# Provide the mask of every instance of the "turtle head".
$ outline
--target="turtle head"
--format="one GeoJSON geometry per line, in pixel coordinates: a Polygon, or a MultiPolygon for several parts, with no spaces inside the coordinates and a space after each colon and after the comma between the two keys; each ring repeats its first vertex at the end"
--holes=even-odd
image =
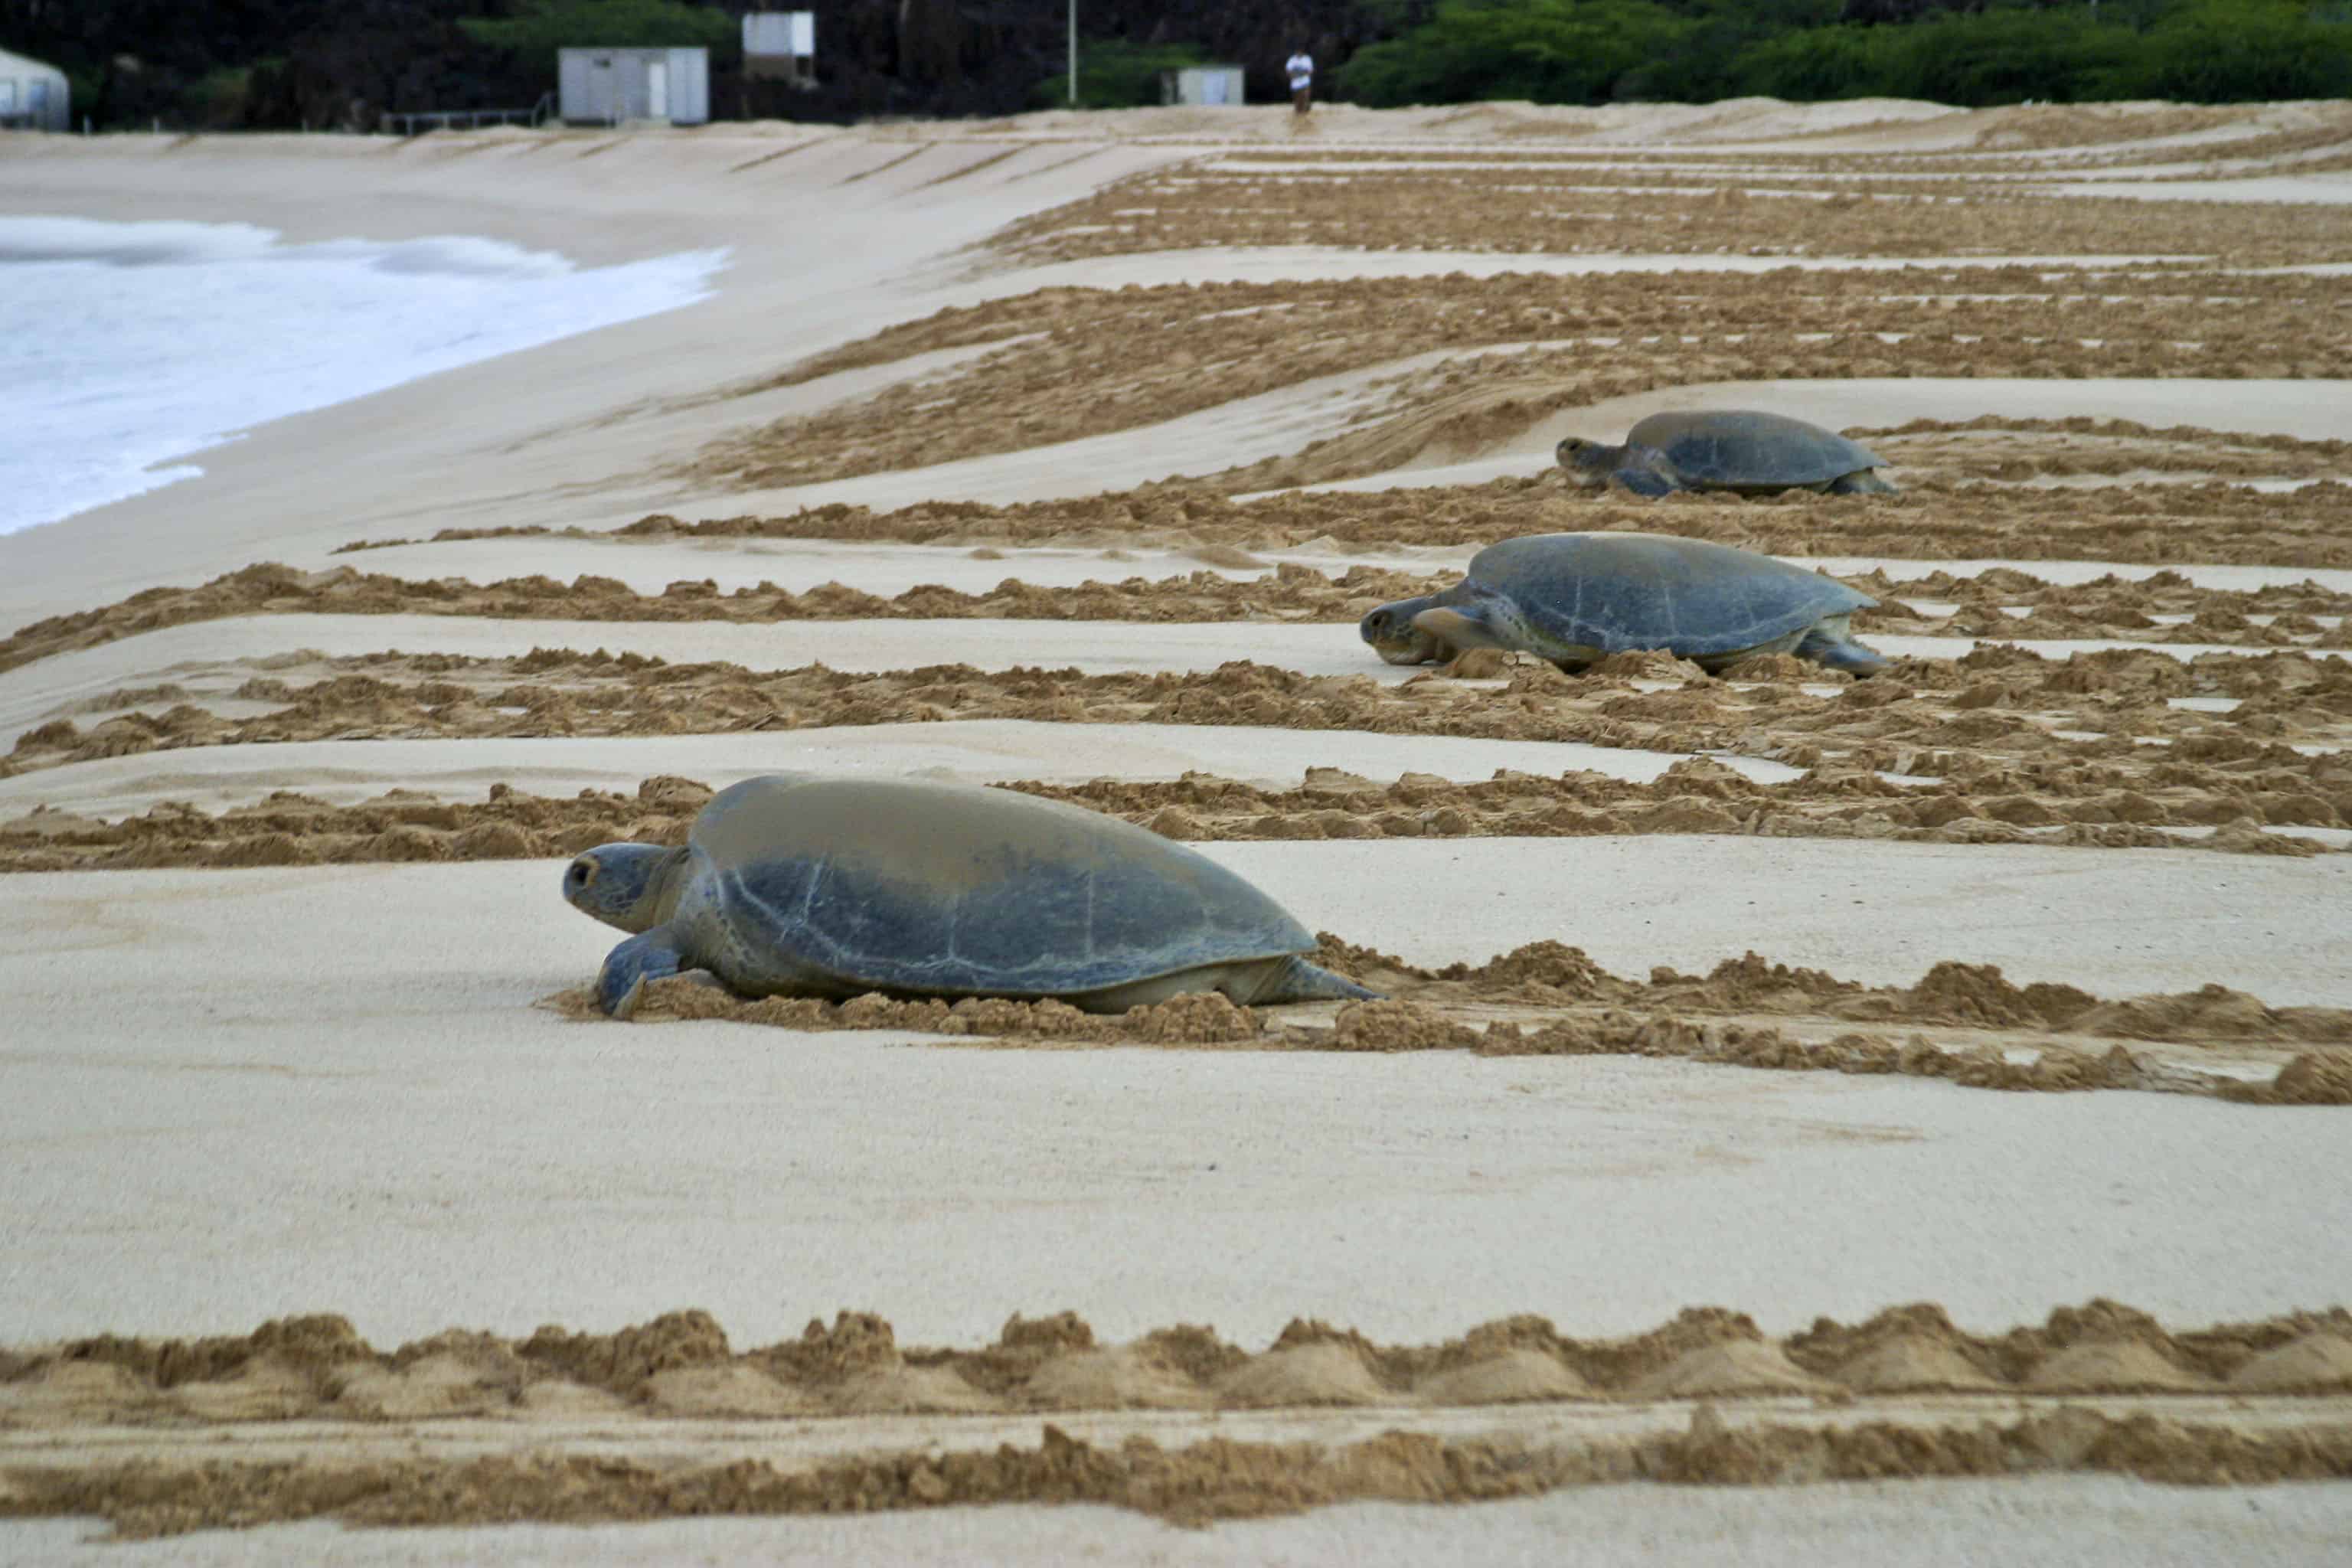
{"type": "Polygon", "coordinates": [[[1570,483],[1588,488],[1605,488],[1610,474],[1623,456],[1624,448],[1570,436],[1558,443],[1555,454],[1559,465],[1570,483]]]}
{"type": "Polygon", "coordinates": [[[634,934],[642,934],[665,921],[675,871],[686,862],[688,850],[647,844],[623,842],[603,845],[575,857],[563,874],[563,896],[573,907],[601,921],[634,934]]]}
{"type": "Polygon", "coordinates": [[[1386,662],[1396,665],[1412,665],[1429,662],[1443,656],[1439,640],[1415,626],[1414,617],[1433,604],[1431,595],[1384,604],[1367,614],[1360,622],[1360,636],[1386,662]]]}

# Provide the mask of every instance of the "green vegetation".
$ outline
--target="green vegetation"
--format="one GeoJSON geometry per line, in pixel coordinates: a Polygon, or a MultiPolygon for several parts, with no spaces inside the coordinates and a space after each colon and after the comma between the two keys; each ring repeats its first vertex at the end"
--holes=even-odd
{"type": "Polygon", "coordinates": [[[562,47],[708,47],[715,62],[740,54],[740,23],[726,12],[671,0],[524,0],[518,15],[501,19],[459,18],[458,28],[478,44],[514,51],[551,71],[562,47]]]}
{"type": "MultiPolygon", "coordinates": [[[[1279,8],[1236,0],[1086,0],[1079,101],[1098,108],[1156,104],[1163,69],[1221,61],[1246,67],[1260,96],[1280,92],[1278,62],[1304,39],[1318,57],[1318,94],[1379,106],[1508,98],[1555,103],[1716,100],[1755,93],[1793,100],[1885,95],[1975,104],[2149,98],[2192,101],[2352,97],[2352,0],[1288,0],[1279,8]],[[1845,22],[1848,14],[1918,19],[1845,22]],[[1192,43],[1156,43],[1173,29],[1192,43]]],[[[1064,103],[1065,5],[983,0],[814,0],[822,43],[816,91],[740,80],[740,16],[754,0],[0,0],[0,41],[68,73],[74,117],[102,128],[370,130],[386,111],[526,107],[555,84],[561,47],[701,47],[711,50],[711,105],[719,113],[845,121],[880,115],[992,115],[1064,103]]]]}
{"type": "Polygon", "coordinates": [[[215,128],[238,126],[244,122],[250,96],[253,68],[218,68],[207,73],[197,84],[194,96],[200,106],[204,125],[215,128]]]}
{"type": "Polygon", "coordinates": [[[1797,100],[1872,96],[1915,98],[1961,105],[2158,98],[2211,102],[2352,95],[2352,18],[2302,0],[2151,0],[2105,6],[2000,5],[1975,13],[1937,13],[1906,25],[1835,25],[1836,0],[1780,0],[1741,5],[1727,0],[1443,0],[1433,21],[1401,38],[1362,49],[1336,74],[1346,97],[1374,107],[1500,98],[1580,105],[1634,99],[1696,101],[1756,93],[1797,100]]]}
{"type": "MultiPolygon", "coordinates": [[[[1154,106],[1160,102],[1160,75],[1162,71],[1211,63],[1199,48],[1188,44],[1148,45],[1112,39],[1080,41],[1077,85],[1077,108],[1109,109],[1154,106]]],[[[1031,108],[1063,108],[1069,103],[1068,76],[1066,69],[1038,81],[1030,93],[1031,108]]]]}

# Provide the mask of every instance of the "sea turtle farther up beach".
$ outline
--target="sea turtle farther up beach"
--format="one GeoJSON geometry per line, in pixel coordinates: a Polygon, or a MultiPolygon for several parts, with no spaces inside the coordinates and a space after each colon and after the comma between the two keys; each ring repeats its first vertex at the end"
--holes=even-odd
{"type": "Polygon", "coordinates": [[[927,781],[842,779],[788,773],[753,777],[719,793],[703,806],[683,847],[618,842],[583,852],[565,870],[562,893],[576,909],[633,935],[608,954],[595,986],[604,1012],[627,1017],[646,981],[701,967],[739,994],[845,998],[875,991],[900,996],[1055,998],[1089,1011],[1115,1013],[1184,992],[1219,991],[1243,1005],[1375,994],[1303,959],[1317,939],[1268,897],[1205,857],[1118,818],[1015,793],[927,781]]]}
{"type": "Polygon", "coordinates": [[[1887,660],[1852,638],[1847,617],[1877,602],[1838,581],[1752,552],[1692,539],[1633,532],[1538,534],[1501,542],[1476,553],[1463,582],[1440,593],[1383,605],[1362,617],[1359,634],[1390,664],[1445,661],[1465,648],[1490,647],[1530,652],[1572,672],[1614,652],[1661,647],[1713,671],[1753,656],[1785,652],[1860,676],[1884,669],[1887,660]]]}
{"type": "Polygon", "coordinates": [[[1715,410],[1654,414],[1634,424],[1622,445],[1612,446],[1570,436],[1558,444],[1555,458],[1571,483],[1600,489],[1613,480],[1640,494],[1655,497],[1678,489],[1759,494],[1798,489],[1831,493],[1893,493],[1895,489],[1873,472],[1885,459],[1845,437],[1790,416],[1758,411],[1715,410]]]}

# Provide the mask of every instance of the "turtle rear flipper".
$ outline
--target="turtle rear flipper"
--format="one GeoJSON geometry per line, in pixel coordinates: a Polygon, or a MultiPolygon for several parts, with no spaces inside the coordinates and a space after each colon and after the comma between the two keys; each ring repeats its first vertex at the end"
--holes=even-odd
{"type": "Polygon", "coordinates": [[[688,966],[668,926],[663,926],[619,944],[608,955],[601,970],[596,986],[597,1003],[605,1015],[625,1020],[632,1015],[648,981],[677,974],[688,966]]]}
{"type": "Polygon", "coordinates": [[[1887,668],[1888,659],[1853,640],[1850,635],[1816,628],[1807,633],[1791,651],[1794,657],[1816,662],[1827,668],[1843,670],[1859,677],[1867,677],[1887,668]]]}
{"type": "Polygon", "coordinates": [[[1383,994],[1370,990],[1351,980],[1293,955],[1286,960],[1276,973],[1246,1003],[1263,1005],[1317,1000],[1381,1000],[1383,994]]]}

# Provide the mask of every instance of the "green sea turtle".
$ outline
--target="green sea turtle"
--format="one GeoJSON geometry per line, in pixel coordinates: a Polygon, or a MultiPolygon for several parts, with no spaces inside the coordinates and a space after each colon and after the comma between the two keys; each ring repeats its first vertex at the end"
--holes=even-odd
{"type": "Polygon", "coordinates": [[[1796,488],[1829,493],[1893,493],[1895,488],[1871,471],[1885,461],[1844,436],[1792,417],[1761,411],[1712,410],[1654,414],[1635,424],[1622,445],[1612,446],[1572,437],[1559,442],[1555,458],[1571,483],[1600,489],[1613,480],[1638,493],[1654,498],[1679,489],[1760,495],[1796,488]]]}
{"type": "Polygon", "coordinates": [[[1117,818],[1016,793],[927,781],[832,778],[785,773],[754,777],[719,792],[702,807],[683,847],[615,842],[580,854],[563,874],[563,895],[577,910],[633,934],[605,958],[595,990],[605,1013],[627,1017],[647,980],[702,967],[737,993],[844,998],[873,992],[906,996],[1055,998],[1092,1012],[1117,1012],[1186,992],[1219,990],[1243,1005],[1375,994],[1301,958],[1317,940],[1266,895],[1201,854],[1117,818]]]}
{"type": "Polygon", "coordinates": [[[1531,652],[1572,672],[1612,652],[1662,647],[1713,671],[1754,655],[1786,652],[1862,676],[1885,668],[1885,658],[1852,639],[1847,617],[1877,602],[1837,581],[1756,552],[1701,541],[1637,532],[1537,534],[1497,542],[1476,553],[1463,582],[1437,594],[1382,605],[1361,618],[1360,635],[1391,665],[1443,661],[1469,647],[1494,647],[1531,652]]]}

